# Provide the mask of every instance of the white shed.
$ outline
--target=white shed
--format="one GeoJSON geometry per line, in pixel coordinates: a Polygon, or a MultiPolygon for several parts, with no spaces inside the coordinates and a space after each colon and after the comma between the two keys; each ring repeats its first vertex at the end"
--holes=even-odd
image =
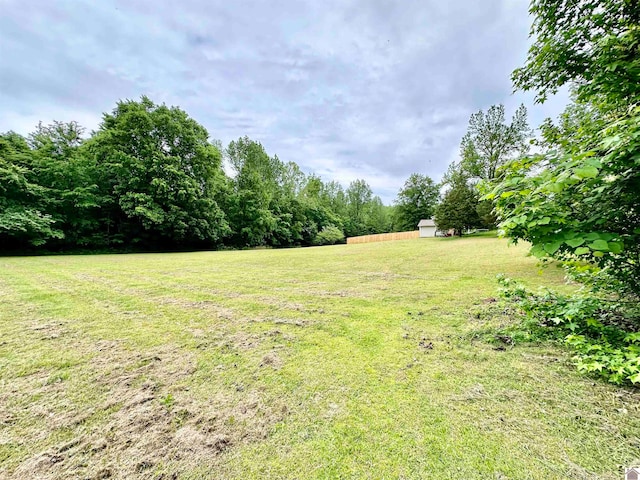
{"type": "Polygon", "coordinates": [[[433,219],[423,219],[418,223],[419,235],[421,238],[426,237],[435,237],[437,228],[433,219]]]}

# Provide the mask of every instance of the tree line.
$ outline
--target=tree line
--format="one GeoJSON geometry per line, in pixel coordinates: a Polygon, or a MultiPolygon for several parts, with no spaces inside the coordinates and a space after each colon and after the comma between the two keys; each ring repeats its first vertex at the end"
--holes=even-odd
{"type": "Polygon", "coordinates": [[[269,155],[260,143],[245,137],[233,141],[224,149],[219,142],[209,140],[208,131],[180,109],[154,103],[144,96],[140,101],[120,101],[112,112],[104,114],[99,129],[86,138],[85,131],[77,122],[41,124],[27,138],[11,131],[0,135],[0,250],[44,250],[48,251],[134,249],[139,250],[160,249],[318,245],[339,243],[347,236],[386,232],[393,229],[393,208],[385,206],[364,180],[355,180],[346,188],[336,181],[325,182],[315,175],[302,172],[298,165],[269,155]],[[223,160],[227,161],[232,173],[225,174],[223,160]]]}
{"type": "Polygon", "coordinates": [[[471,118],[469,132],[462,141],[462,163],[452,165],[441,184],[421,173],[410,174],[392,206],[385,206],[364,179],[355,180],[345,188],[337,181],[324,181],[315,174],[305,174],[296,163],[270,156],[261,144],[244,136],[224,147],[217,141],[210,140],[208,132],[180,108],[154,104],[147,96],[138,101],[119,101],[112,112],[104,114],[99,129],[88,136],[78,122],[40,124],[26,138],[12,131],[0,135],[0,251],[138,250],[308,246],[343,242],[345,237],[416,229],[419,220],[434,217],[441,229],[462,233],[466,228],[495,226],[489,203],[481,201],[475,181],[490,178],[526,130],[526,110],[521,106],[511,127],[504,126],[504,107],[492,107],[485,118],[480,111],[471,118]],[[485,137],[498,134],[500,146],[483,144],[485,137]],[[225,160],[231,174],[222,167],[225,160]]]}

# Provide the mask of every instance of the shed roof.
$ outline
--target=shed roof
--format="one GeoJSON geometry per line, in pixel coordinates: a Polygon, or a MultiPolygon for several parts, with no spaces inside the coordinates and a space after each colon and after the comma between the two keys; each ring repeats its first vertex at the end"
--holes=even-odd
{"type": "Polygon", "coordinates": [[[432,219],[423,219],[418,223],[418,227],[432,226],[436,226],[434,220],[432,219]]]}

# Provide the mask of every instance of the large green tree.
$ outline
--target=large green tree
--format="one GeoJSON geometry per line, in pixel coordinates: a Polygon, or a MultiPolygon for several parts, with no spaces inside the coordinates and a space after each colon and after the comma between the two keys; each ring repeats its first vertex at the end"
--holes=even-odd
{"type": "Polygon", "coordinates": [[[306,180],[298,198],[304,210],[307,221],[304,228],[305,243],[316,244],[334,243],[344,237],[343,227],[344,221],[343,215],[344,211],[344,192],[341,186],[335,182],[324,183],[317,175],[310,175],[306,180]],[[319,235],[324,231],[324,235],[319,235]],[[341,202],[338,197],[342,198],[341,202]]]}
{"type": "Polygon", "coordinates": [[[618,0],[565,2],[534,0],[530,7],[535,19],[532,30],[535,40],[525,66],[514,73],[516,87],[536,90],[540,101],[568,82],[574,85],[577,104],[568,110],[557,125],[547,122],[543,130],[548,149],[542,154],[515,161],[504,170],[504,180],[487,195],[496,202],[502,228],[512,239],[531,241],[533,253],[541,257],[584,260],[596,265],[610,280],[601,284],[618,293],[637,298],[640,286],[640,129],[640,10],[636,1],[618,0]]]}
{"type": "Polygon", "coordinates": [[[271,158],[261,144],[245,136],[230,143],[226,150],[226,156],[234,171],[235,175],[233,179],[233,193],[227,202],[227,209],[233,234],[232,241],[236,246],[256,246],[268,244],[270,238],[276,228],[277,218],[273,211],[273,201],[277,194],[277,158],[271,158]]]}
{"type": "Polygon", "coordinates": [[[636,103],[640,92],[640,8],[637,0],[576,0],[572,1],[542,0],[533,0],[530,5],[530,14],[534,19],[530,36],[535,39],[529,50],[526,64],[514,71],[513,80],[517,88],[536,91],[538,101],[543,102],[549,95],[557,92],[560,87],[569,84],[575,84],[578,101],[603,103],[606,108],[616,107],[624,109],[627,105],[636,103]]]}
{"type": "Polygon", "coordinates": [[[100,210],[103,198],[98,194],[96,165],[83,149],[83,137],[84,129],[76,122],[62,122],[56,121],[49,125],[39,123],[35,131],[29,135],[28,142],[32,150],[29,174],[32,181],[45,188],[47,192],[47,211],[64,232],[64,239],[57,242],[49,242],[48,247],[68,247],[104,246],[104,239],[96,234],[100,227],[100,210]]]}
{"type": "Polygon", "coordinates": [[[486,113],[481,110],[471,115],[469,122],[468,129],[461,142],[461,167],[470,178],[491,181],[495,179],[498,174],[498,169],[510,160],[527,152],[529,147],[528,141],[532,133],[527,122],[527,111],[523,104],[517,109],[510,123],[505,122],[505,107],[501,104],[491,106],[486,113]]]}
{"type": "Polygon", "coordinates": [[[435,208],[439,197],[439,187],[429,176],[413,173],[406,181],[403,187],[399,192],[395,203],[394,218],[394,228],[400,231],[415,230],[420,219],[428,219],[433,217],[435,208]]]}
{"type": "Polygon", "coordinates": [[[577,351],[574,359],[579,370],[603,376],[613,383],[640,383],[640,211],[640,47],[640,9],[637,0],[590,0],[570,1],[533,0],[530,11],[535,17],[532,32],[535,39],[525,66],[514,73],[516,87],[536,90],[538,102],[568,83],[572,87],[575,103],[566,110],[557,123],[546,121],[542,128],[542,154],[516,160],[505,168],[503,179],[486,197],[494,199],[502,228],[514,241],[525,240],[532,244],[532,253],[541,258],[564,260],[569,273],[587,287],[568,297],[548,293],[539,297],[520,287],[507,286],[506,292],[515,299],[538,328],[546,325],[565,335],[565,342],[577,351]]]}
{"type": "Polygon", "coordinates": [[[448,184],[448,189],[443,196],[442,200],[438,205],[435,210],[434,220],[439,230],[445,231],[450,229],[454,230],[456,235],[463,236],[463,231],[483,225],[477,211],[478,203],[478,193],[465,174],[461,170],[450,169],[448,184]]]}
{"type": "Polygon", "coordinates": [[[358,179],[350,183],[345,193],[346,199],[346,210],[347,216],[345,224],[346,236],[356,236],[371,233],[367,227],[368,207],[373,198],[372,191],[366,180],[358,179]]]}
{"type": "Polygon", "coordinates": [[[53,217],[47,211],[49,191],[31,180],[30,167],[33,161],[32,157],[33,153],[30,149],[25,139],[16,133],[9,132],[0,136],[0,244],[3,249],[16,248],[24,248],[29,245],[40,246],[53,239],[60,239],[65,236],[53,217]]]}
{"type": "Polygon", "coordinates": [[[104,114],[99,130],[88,143],[87,149],[99,171],[98,180],[100,193],[107,200],[102,204],[104,228],[112,242],[153,246],[215,245],[228,233],[228,225],[216,199],[223,184],[223,173],[221,167],[221,151],[209,141],[208,131],[179,108],[155,104],[145,96],[139,101],[121,101],[111,113],[104,114]]]}
{"type": "Polygon", "coordinates": [[[370,234],[391,232],[393,220],[391,215],[392,211],[392,208],[384,205],[380,197],[376,195],[371,200],[368,205],[366,220],[366,226],[370,234]]]}

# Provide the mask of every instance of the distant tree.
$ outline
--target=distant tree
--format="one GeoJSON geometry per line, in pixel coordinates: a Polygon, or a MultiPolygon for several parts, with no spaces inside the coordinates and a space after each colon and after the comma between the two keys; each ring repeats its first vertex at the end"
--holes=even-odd
{"type": "Polygon", "coordinates": [[[350,184],[346,192],[347,204],[348,209],[352,218],[359,220],[363,220],[366,209],[366,205],[372,200],[372,190],[366,181],[359,179],[350,183],[350,184]]]}
{"type": "Polygon", "coordinates": [[[231,238],[233,243],[237,246],[253,246],[266,245],[276,229],[277,221],[276,215],[273,210],[273,201],[277,194],[278,187],[277,182],[278,159],[269,157],[263,146],[258,142],[252,140],[245,136],[230,143],[226,150],[227,157],[235,172],[232,197],[228,201],[227,210],[233,234],[231,238]]]}
{"type": "Polygon", "coordinates": [[[372,190],[366,181],[359,179],[350,183],[346,191],[346,210],[347,216],[345,224],[345,228],[347,236],[354,236],[363,235],[369,233],[366,223],[369,205],[373,197],[372,190]]]}
{"type": "Polygon", "coordinates": [[[282,194],[290,198],[295,198],[301,195],[302,191],[307,184],[307,180],[306,176],[295,162],[279,162],[277,170],[278,181],[281,186],[282,194]]]}
{"type": "Polygon", "coordinates": [[[450,187],[444,195],[440,204],[436,207],[434,219],[439,230],[445,230],[454,229],[456,235],[462,236],[463,232],[468,229],[480,226],[482,223],[477,211],[478,203],[478,195],[475,189],[470,183],[467,177],[461,172],[457,172],[450,176],[450,187]]]}
{"type": "Polygon", "coordinates": [[[392,227],[392,220],[389,207],[385,206],[379,196],[374,196],[369,203],[367,207],[366,218],[365,223],[368,234],[385,233],[391,231],[392,227]]]}
{"type": "Polygon", "coordinates": [[[320,229],[334,220],[321,204],[319,198],[319,192],[322,188],[322,183],[319,178],[311,176],[308,180],[297,164],[291,162],[285,163],[279,160],[277,155],[270,157],[262,145],[246,136],[230,143],[226,151],[227,157],[236,174],[231,181],[232,191],[225,203],[233,233],[230,238],[231,244],[242,247],[263,245],[276,246],[311,245],[320,229]]]}
{"type": "Polygon", "coordinates": [[[336,181],[331,181],[324,184],[320,193],[320,197],[324,205],[325,205],[336,215],[342,219],[342,223],[344,223],[348,217],[347,208],[347,196],[341,184],[336,181]]]}
{"type": "Polygon", "coordinates": [[[85,130],[79,123],[74,121],[68,122],[54,121],[52,124],[46,125],[41,122],[38,123],[36,130],[29,135],[28,142],[31,148],[35,150],[40,149],[47,149],[49,154],[64,158],[67,158],[73,155],[75,149],[81,145],[84,141],[83,137],[85,130]]]}
{"type": "Polygon", "coordinates": [[[532,132],[527,123],[527,111],[523,104],[517,109],[510,124],[506,124],[504,105],[492,105],[485,114],[482,110],[471,115],[469,122],[468,129],[461,142],[461,167],[471,179],[478,179],[488,181],[494,180],[498,174],[498,169],[514,157],[525,154],[528,150],[528,140],[532,132]]]}
{"type": "Polygon", "coordinates": [[[344,206],[344,199],[340,201],[336,198],[339,193],[344,198],[344,193],[341,186],[335,182],[331,182],[326,185],[317,175],[311,175],[306,178],[306,182],[298,198],[303,209],[306,219],[303,231],[303,244],[323,244],[319,238],[321,232],[326,228],[334,228],[340,231],[343,239],[344,235],[342,230],[344,222],[343,214],[345,209],[344,206]],[[340,213],[336,207],[340,203],[340,213]]]}
{"type": "Polygon", "coordinates": [[[100,211],[104,202],[98,191],[98,167],[86,153],[83,147],[84,141],[84,129],[76,122],[63,122],[56,121],[48,125],[39,123],[35,131],[29,135],[28,141],[32,150],[30,170],[31,179],[47,190],[47,211],[64,232],[64,240],[48,243],[49,248],[64,247],[69,248],[92,246],[103,246],[107,241],[96,234],[100,229],[100,211]]]}
{"type": "Polygon", "coordinates": [[[3,249],[14,248],[23,248],[29,245],[40,246],[50,240],[63,238],[64,234],[56,224],[55,219],[47,212],[48,194],[47,190],[39,185],[29,180],[30,174],[29,166],[32,162],[32,152],[24,138],[12,132],[0,135],[0,245],[3,249]]]}
{"type": "Polygon", "coordinates": [[[87,148],[100,171],[99,185],[101,192],[107,199],[102,208],[110,241],[144,246],[216,244],[228,233],[228,227],[225,216],[215,200],[224,182],[219,149],[209,141],[208,132],[179,108],[155,104],[145,96],[139,101],[121,101],[111,113],[104,114],[99,130],[88,143],[87,148]]]}
{"type": "Polygon", "coordinates": [[[419,220],[432,218],[439,196],[439,188],[429,176],[414,173],[408,178],[403,187],[398,194],[394,214],[394,228],[399,231],[412,230],[416,230],[419,220]]]}

